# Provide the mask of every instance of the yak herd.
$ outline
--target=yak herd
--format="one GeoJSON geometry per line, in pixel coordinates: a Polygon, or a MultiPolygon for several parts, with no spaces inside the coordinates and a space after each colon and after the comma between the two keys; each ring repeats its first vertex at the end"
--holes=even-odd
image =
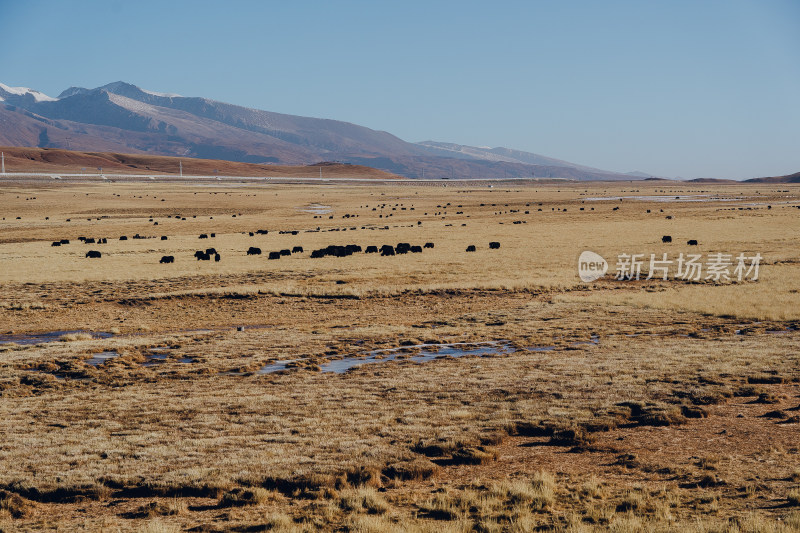
{"type": "MultiPolygon", "coordinates": [[[[367,254],[378,253],[382,256],[404,255],[410,253],[422,253],[423,249],[434,249],[434,243],[428,242],[423,245],[412,245],[406,242],[402,242],[395,245],[385,244],[379,247],[375,245],[368,245],[365,250],[359,245],[353,244],[343,245],[330,245],[324,248],[316,249],[311,252],[310,258],[337,257],[344,257],[363,252],[367,254]]],[[[199,261],[209,261],[213,258],[214,262],[219,262],[222,258],[215,248],[211,247],[204,250],[197,250],[193,256],[199,261]]],[[[267,252],[268,260],[276,260],[282,257],[305,252],[302,246],[294,246],[293,248],[267,252]]],[[[107,238],[87,238],[82,236],[77,239],[87,244],[107,244],[107,238]]],[[[251,245],[246,252],[247,255],[262,255],[262,249],[251,245]]],[[[102,258],[102,253],[97,250],[90,250],[85,254],[85,258],[102,258]]],[[[171,255],[161,256],[159,263],[166,264],[175,263],[175,257],[171,255]]],[[[51,242],[51,246],[55,247],[70,244],[68,238],[51,242]]],[[[199,235],[200,240],[217,237],[215,233],[204,233],[199,235]]],[[[490,250],[500,249],[500,243],[496,241],[491,241],[488,246],[490,250]]],[[[672,243],[672,235],[663,235],[661,241],[666,244],[672,243]]],[[[251,237],[257,234],[264,235],[269,234],[266,229],[248,233],[251,237]]],[[[477,252],[477,247],[473,244],[467,246],[465,252],[477,252]]],[[[687,245],[698,246],[698,240],[692,239],[687,241],[687,245]]],[[[299,231],[281,231],[278,233],[296,235],[299,231]]],[[[135,234],[132,239],[145,239],[150,238],[135,234]]],[[[119,241],[128,241],[128,236],[120,236],[119,241]]],[[[161,240],[168,240],[168,236],[162,235],[161,240]]]]}
{"type": "MultiPolygon", "coordinates": [[[[405,242],[401,242],[396,245],[386,244],[379,247],[375,245],[370,245],[365,248],[357,244],[339,245],[330,245],[324,248],[316,249],[311,252],[310,258],[335,257],[344,257],[363,252],[367,254],[375,253],[385,256],[405,255],[411,253],[422,253],[424,249],[433,249],[435,246],[433,242],[427,242],[423,245],[415,245],[405,242]]],[[[267,256],[269,260],[275,260],[295,254],[300,254],[304,252],[303,246],[293,246],[295,247],[268,252],[267,256]]],[[[221,256],[214,247],[203,250],[198,250],[193,254],[197,261],[208,261],[212,259],[216,262],[221,261],[221,256]]],[[[106,243],[107,239],[94,239],[81,237],[78,239],[87,244],[106,243]]],[[[175,257],[171,255],[161,256],[159,263],[164,264],[175,263],[175,257]]],[[[262,255],[261,248],[251,246],[246,251],[246,255],[262,255]]],[[[85,258],[102,258],[102,252],[95,250],[91,250],[86,253],[85,258]]],[[[68,239],[54,241],[51,246],[59,246],[70,243],[68,239]]],[[[500,243],[492,240],[489,244],[489,249],[500,249],[500,243]]],[[[216,236],[215,233],[198,235],[201,240],[216,236]]],[[[476,245],[468,245],[466,252],[473,252],[477,250],[476,245]]],[[[147,238],[136,234],[133,239],[143,239],[147,238]]],[[[267,234],[266,230],[258,230],[257,234],[267,234]]],[[[120,236],[120,241],[128,240],[128,236],[120,236]]],[[[298,234],[294,230],[280,233],[298,234]]],[[[167,240],[167,236],[161,236],[161,240],[167,240]]]]}
{"type": "MultiPolygon", "coordinates": [[[[353,244],[343,245],[330,245],[324,248],[316,249],[311,252],[310,258],[337,257],[346,257],[362,251],[367,254],[378,253],[382,256],[404,255],[410,253],[422,253],[423,249],[434,249],[434,243],[428,242],[421,246],[402,242],[394,246],[387,244],[381,246],[369,245],[364,249],[359,245],[353,244]]],[[[215,248],[211,247],[204,250],[197,250],[193,256],[199,261],[209,261],[213,258],[214,262],[219,262],[222,258],[215,248]]],[[[266,257],[270,260],[276,260],[282,257],[305,252],[302,246],[295,246],[290,249],[283,249],[276,251],[269,251],[266,257]]],[[[106,238],[98,239],[79,237],[82,242],[89,244],[99,244],[108,243],[106,238]]],[[[245,255],[262,255],[261,248],[250,246],[245,255]]],[[[175,257],[171,255],[164,255],[158,262],[164,264],[174,263],[175,257]]],[[[85,258],[101,258],[101,251],[91,250],[86,253],[85,258]]],[[[53,241],[51,246],[58,246],[69,244],[68,238],[58,241],[53,241]]],[[[500,243],[492,240],[489,244],[489,249],[500,249],[500,243]]],[[[662,243],[668,244],[672,242],[672,237],[665,234],[662,238],[662,243]]],[[[468,245],[465,252],[476,252],[478,248],[474,245],[468,245]]],[[[204,239],[217,236],[212,232],[211,234],[201,234],[199,238],[204,239]]],[[[698,246],[698,240],[692,239],[687,241],[687,245],[698,246]]],[[[133,239],[145,239],[137,233],[133,239]]],[[[258,230],[258,234],[267,234],[265,230],[258,230]]],[[[127,236],[122,236],[119,240],[127,240],[127,236]]],[[[161,236],[161,240],[167,240],[167,236],[161,236]]],[[[285,232],[295,234],[297,232],[285,232]]]]}

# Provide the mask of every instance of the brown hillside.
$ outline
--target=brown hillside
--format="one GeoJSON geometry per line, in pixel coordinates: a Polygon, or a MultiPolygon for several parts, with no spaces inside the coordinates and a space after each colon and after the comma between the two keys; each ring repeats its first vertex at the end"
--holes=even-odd
{"type": "Polygon", "coordinates": [[[783,176],[756,178],[746,180],[747,182],[762,183],[800,183],[800,172],[792,174],[783,176]]]}
{"type": "Polygon", "coordinates": [[[179,171],[179,161],[183,164],[183,175],[206,175],[268,177],[319,177],[319,167],[323,167],[322,177],[390,179],[398,179],[399,176],[367,166],[324,162],[313,165],[277,165],[255,164],[218,160],[132,154],[74,151],[69,150],[15,147],[0,147],[5,156],[6,172],[81,173],[99,173],[98,169],[102,168],[104,173],[131,174],[178,175],[179,171]]]}

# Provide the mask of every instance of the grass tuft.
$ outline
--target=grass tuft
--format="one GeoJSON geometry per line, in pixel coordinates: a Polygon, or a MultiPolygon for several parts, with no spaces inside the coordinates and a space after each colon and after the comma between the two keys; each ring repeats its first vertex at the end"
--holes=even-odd
{"type": "Polygon", "coordinates": [[[389,509],[389,505],[380,493],[373,487],[359,487],[352,489],[347,489],[341,492],[339,503],[340,507],[344,510],[350,512],[373,514],[383,514],[389,509]]]}
{"type": "Polygon", "coordinates": [[[220,507],[230,507],[256,505],[264,504],[269,498],[269,491],[260,487],[252,488],[235,488],[224,492],[220,499],[219,504],[220,507]]]}

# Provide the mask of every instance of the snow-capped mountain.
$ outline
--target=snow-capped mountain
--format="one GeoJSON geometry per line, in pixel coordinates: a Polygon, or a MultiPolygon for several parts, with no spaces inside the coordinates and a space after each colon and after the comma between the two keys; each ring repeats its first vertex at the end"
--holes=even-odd
{"type": "Polygon", "coordinates": [[[322,161],[336,161],[370,166],[409,177],[460,178],[543,177],[578,179],[631,179],[626,175],[607,172],[529,153],[500,148],[491,149],[430,142],[416,144],[404,141],[393,135],[347,122],[289,115],[242,107],[200,97],[185,97],[170,93],[150,91],[121,81],[93,89],[72,86],[54,98],[29,88],[0,86],[0,145],[63,148],[88,151],[104,151],[218,159],[254,163],[310,164],[322,161]]]}
{"type": "Polygon", "coordinates": [[[58,100],[36,90],[25,87],[10,87],[0,82],[0,101],[3,101],[11,103],[24,99],[33,99],[34,102],[54,101],[58,100]]]}

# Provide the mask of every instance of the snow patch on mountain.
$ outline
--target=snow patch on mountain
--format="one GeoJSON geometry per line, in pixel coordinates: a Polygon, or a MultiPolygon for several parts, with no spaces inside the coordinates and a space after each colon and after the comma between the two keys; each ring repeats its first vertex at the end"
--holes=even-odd
{"type": "Polygon", "coordinates": [[[26,87],[11,87],[4,84],[0,82],[0,89],[8,94],[20,96],[24,96],[30,93],[37,102],[48,101],[57,101],[57,98],[53,98],[38,91],[36,91],[26,87]]]}
{"type": "Polygon", "coordinates": [[[108,92],[107,93],[109,100],[115,104],[128,110],[141,114],[153,114],[158,112],[157,107],[136,100],[112,93],[108,92]]]}
{"type": "Polygon", "coordinates": [[[139,88],[142,92],[155,96],[171,98],[182,97],[181,95],[174,93],[164,93],[152,91],[141,88],[139,88]]]}

